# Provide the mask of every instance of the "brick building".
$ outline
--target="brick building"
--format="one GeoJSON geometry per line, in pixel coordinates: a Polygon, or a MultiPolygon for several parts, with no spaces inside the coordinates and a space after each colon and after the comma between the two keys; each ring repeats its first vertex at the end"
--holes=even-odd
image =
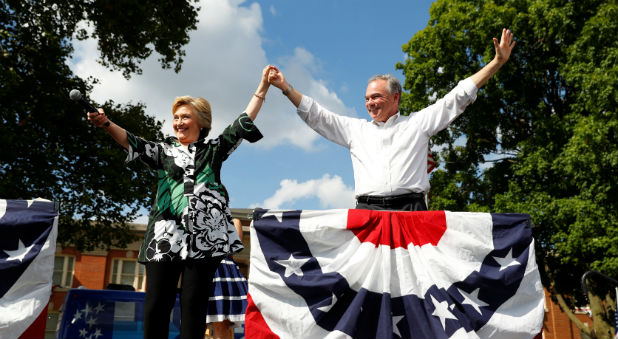
{"type": "MultiPolygon", "coordinates": [[[[542,335],[543,335],[543,339],[578,339],[582,338],[580,335],[580,331],[576,325],[571,321],[561,309],[559,305],[551,300],[548,292],[546,290],[545,295],[545,316],[542,335]]],[[[585,310],[576,310],[575,315],[585,326],[592,327],[592,319],[585,310]]]]}
{"type": "MultiPolygon", "coordinates": [[[[55,338],[56,331],[62,305],[68,289],[82,287],[90,289],[104,289],[110,284],[131,285],[137,291],[144,291],[145,285],[145,276],[144,267],[137,262],[137,257],[141,241],[137,241],[124,248],[113,248],[109,250],[100,250],[85,252],[79,252],[72,248],[58,248],[56,252],[53,279],[54,286],[48,307],[46,330],[46,338],[55,338]]],[[[546,292],[545,303],[545,317],[541,339],[581,339],[578,329],[561,310],[557,304],[553,303],[546,292]]],[[[248,278],[250,245],[249,228],[252,213],[252,209],[232,209],[232,215],[242,221],[243,227],[243,241],[245,249],[233,257],[242,271],[248,278]]],[[[130,225],[141,240],[145,232],[145,225],[139,224],[130,225]]],[[[588,326],[592,326],[592,320],[584,311],[575,315],[588,326]]]]}

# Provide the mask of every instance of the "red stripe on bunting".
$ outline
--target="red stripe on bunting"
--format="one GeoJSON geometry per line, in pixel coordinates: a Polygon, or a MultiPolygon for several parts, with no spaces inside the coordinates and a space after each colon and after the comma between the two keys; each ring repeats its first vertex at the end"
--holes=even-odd
{"type": "Polygon", "coordinates": [[[370,242],[376,245],[384,245],[389,246],[394,249],[400,247],[406,249],[410,243],[414,246],[421,246],[428,244],[437,245],[446,230],[446,220],[444,211],[433,211],[403,212],[350,209],[348,212],[348,218],[347,229],[351,230],[361,242],[370,242]]]}
{"type": "Polygon", "coordinates": [[[255,303],[254,303],[250,294],[247,294],[247,300],[248,304],[245,316],[245,337],[248,338],[276,339],[280,339],[281,338],[272,331],[264,319],[259,309],[255,303]]]}

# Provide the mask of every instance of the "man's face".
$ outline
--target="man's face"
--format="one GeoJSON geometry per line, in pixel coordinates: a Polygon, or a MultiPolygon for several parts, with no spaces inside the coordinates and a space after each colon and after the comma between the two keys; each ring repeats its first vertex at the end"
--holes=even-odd
{"type": "Polygon", "coordinates": [[[398,107],[399,93],[395,93],[394,95],[389,94],[387,87],[387,80],[379,79],[369,83],[367,87],[365,98],[366,102],[365,104],[368,112],[372,119],[375,121],[385,122],[393,115],[397,113],[398,107]]]}

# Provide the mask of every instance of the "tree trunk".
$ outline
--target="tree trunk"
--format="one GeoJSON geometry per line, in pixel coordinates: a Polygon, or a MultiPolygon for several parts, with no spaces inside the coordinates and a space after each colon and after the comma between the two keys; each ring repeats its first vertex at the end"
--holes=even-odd
{"type": "Polygon", "coordinates": [[[586,337],[592,338],[596,338],[595,332],[590,328],[588,327],[577,318],[568,305],[562,296],[558,293],[553,292],[553,289],[550,289],[550,293],[556,298],[561,309],[567,316],[580,330],[580,331],[584,333],[586,337]]]}
{"type": "Polygon", "coordinates": [[[618,317],[615,312],[618,312],[617,304],[618,296],[618,285],[615,290],[614,298],[612,299],[611,295],[611,291],[608,291],[605,302],[607,314],[609,315],[610,322],[611,338],[615,338],[616,336],[615,327],[611,326],[611,319],[615,320],[617,326],[618,324],[618,317]],[[613,318],[612,317],[612,313],[613,314],[613,318]]]}
{"type": "MultiPolygon", "coordinates": [[[[593,328],[596,338],[603,339],[613,339],[613,325],[608,322],[609,318],[609,311],[604,303],[602,298],[597,294],[593,293],[593,289],[589,289],[588,296],[593,317],[593,328]]],[[[606,299],[612,300],[608,293],[608,295],[606,295],[606,299]]]]}

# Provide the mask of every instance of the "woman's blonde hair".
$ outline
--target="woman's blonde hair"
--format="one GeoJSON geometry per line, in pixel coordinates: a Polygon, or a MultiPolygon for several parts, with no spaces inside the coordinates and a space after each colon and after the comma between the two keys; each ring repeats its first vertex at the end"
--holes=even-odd
{"type": "Polygon", "coordinates": [[[172,114],[174,114],[179,107],[187,104],[191,106],[194,110],[196,114],[198,123],[201,129],[205,129],[207,135],[211,128],[212,119],[211,108],[210,104],[207,100],[200,97],[180,96],[181,97],[176,97],[172,106],[172,114]]]}

